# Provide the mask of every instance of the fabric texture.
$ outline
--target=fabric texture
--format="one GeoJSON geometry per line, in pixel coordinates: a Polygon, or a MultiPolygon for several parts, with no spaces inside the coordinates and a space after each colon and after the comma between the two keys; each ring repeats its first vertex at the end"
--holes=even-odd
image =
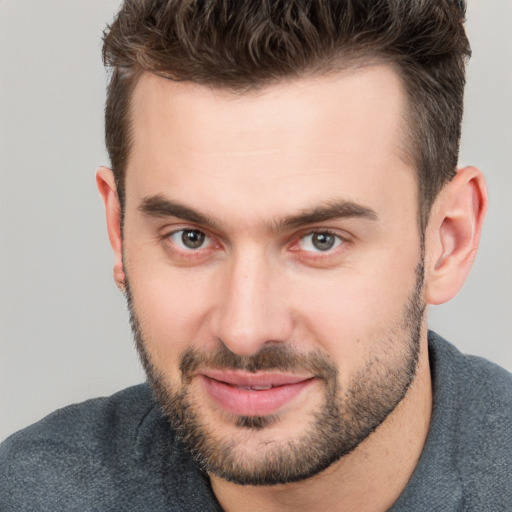
{"type": "MultiPolygon", "coordinates": [[[[127,389],[107,398],[99,398],[59,410],[35,424],[9,437],[0,447],[0,511],[5,512],[79,512],[195,512],[222,511],[211,490],[208,478],[195,463],[155,404],[150,389],[144,384],[127,389]]],[[[392,508],[391,512],[448,512],[455,511],[496,512],[512,510],[512,375],[496,365],[477,357],[466,356],[435,334],[429,333],[429,349],[434,389],[434,405],[430,430],[420,461],[405,490],[392,508]]]]}

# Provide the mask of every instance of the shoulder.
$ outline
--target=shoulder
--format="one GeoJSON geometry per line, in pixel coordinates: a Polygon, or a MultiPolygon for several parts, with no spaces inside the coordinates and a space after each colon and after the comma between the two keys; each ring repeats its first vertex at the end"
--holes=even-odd
{"type": "Polygon", "coordinates": [[[431,333],[429,343],[431,362],[435,391],[442,393],[444,398],[443,402],[444,406],[456,409],[458,413],[467,419],[471,419],[470,424],[493,423],[501,419],[508,421],[512,419],[512,374],[498,365],[480,357],[463,354],[452,345],[435,334],[431,333]]]}
{"type": "Polygon", "coordinates": [[[137,454],[134,448],[139,426],[155,407],[150,390],[145,384],[126,389],[109,397],[95,399],[60,409],[33,425],[12,435],[0,445],[0,510],[79,510],[83,505],[83,501],[94,495],[104,494],[106,502],[115,498],[112,493],[112,480],[116,480],[122,489],[123,470],[137,454]]]}
{"type": "Polygon", "coordinates": [[[23,453],[28,445],[37,444],[67,444],[92,450],[98,445],[113,437],[116,431],[130,429],[138,419],[154,406],[150,390],[145,384],[125,389],[109,397],[96,398],[59,409],[36,423],[12,435],[0,447],[0,456],[4,457],[14,449],[23,453]]]}
{"type": "Polygon", "coordinates": [[[465,355],[443,340],[437,338],[435,353],[437,358],[435,379],[442,382],[435,383],[435,387],[444,386],[450,391],[445,393],[441,413],[451,418],[450,424],[456,436],[453,451],[465,498],[472,506],[483,510],[491,503],[496,503],[496,510],[500,510],[499,503],[512,503],[512,374],[498,365],[479,357],[465,355]]]}
{"type": "Polygon", "coordinates": [[[483,359],[463,354],[452,345],[434,333],[429,332],[429,354],[433,388],[433,408],[429,432],[420,460],[406,488],[392,510],[396,511],[425,510],[433,511],[462,510],[503,512],[509,511],[512,500],[512,375],[501,367],[483,359]]]}
{"type": "Polygon", "coordinates": [[[482,511],[493,500],[500,500],[508,505],[512,504],[512,375],[502,368],[488,361],[467,356],[467,377],[461,384],[466,387],[461,395],[459,428],[461,432],[460,456],[460,468],[465,494],[475,507],[482,507],[482,511]]]}

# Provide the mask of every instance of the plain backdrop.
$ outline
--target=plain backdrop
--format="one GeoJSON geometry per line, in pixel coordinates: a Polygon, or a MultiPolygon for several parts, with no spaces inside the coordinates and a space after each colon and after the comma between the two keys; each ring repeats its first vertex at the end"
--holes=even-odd
{"type": "MultiPolygon", "coordinates": [[[[125,304],[112,279],[112,260],[94,175],[97,166],[108,163],[103,143],[103,109],[106,78],[100,59],[101,32],[119,5],[119,0],[0,0],[0,439],[67,404],[110,393],[143,380],[128,324],[125,304]]],[[[512,0],[469,0],[467,27],[474,52],[468,73],[461,164],[475,164],[484,170],[489,187],[490,207],[479,254],[471,276],[460,295],[449,304],[430,310],[430,326],[466,352],[482,355],[512,370],[512,29],[512,0]]]]}

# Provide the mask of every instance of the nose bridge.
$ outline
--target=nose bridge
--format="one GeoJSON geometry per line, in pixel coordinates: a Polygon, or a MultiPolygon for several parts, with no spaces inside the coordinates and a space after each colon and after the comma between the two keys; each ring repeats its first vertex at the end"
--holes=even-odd
{"type": "Polygon", "coordinates": [[[279,295],[279,272],[271,263],[263,250],[254,247],[238,251],[231,260],[228,271],[225,275],[225,280],[221,284],[222,289],[221,300],[217,313],[217,335],[231,351],[240,355],[250,355],[258,352],[266,342],[283,342],[289,337],[291,329],[291,320],[282,296],[279,295]]]}

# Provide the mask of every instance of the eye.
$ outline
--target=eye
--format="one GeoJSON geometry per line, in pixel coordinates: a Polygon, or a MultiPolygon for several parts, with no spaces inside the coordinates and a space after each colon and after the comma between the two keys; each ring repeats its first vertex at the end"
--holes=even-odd
{"type": "Polygon", "coordinates": [[[211,242],[208,236],[204,232],[194,229],[183,229],[174,232],[168,236],[172,241],[179,249],[186,250],[196,250],[208,247],[211,242]]]}
{"type": "Polygon", "coordinates": [[[301,250],[315,252],[325,252],[333,249],[339,246],[344,241],[339,236],[327,231],[325,232],[314,232],[307,235],[300,239],[299,246],[301,250]]]}

